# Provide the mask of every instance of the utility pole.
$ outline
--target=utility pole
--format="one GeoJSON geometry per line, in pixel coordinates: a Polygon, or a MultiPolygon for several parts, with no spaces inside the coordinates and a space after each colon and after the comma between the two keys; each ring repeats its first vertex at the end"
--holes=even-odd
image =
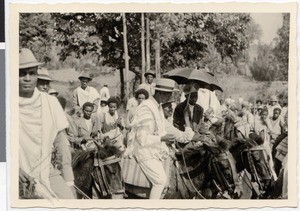
{"type": "Polygon", "coordinates": [[[129,71],[129,59],[128,52],[127,35],[127,31],[126,18],[126,14],[124,13],[122,13],[123,21],[123,37],[124,51],[125,67],[125,73],[126,87],[126,91],[125,96],[129,97],[129,79],[128,75],[129,71]]]}
{"type": "Polygon", "coordinates": [[[142,69],[141,78],[141,83],[144,83],[145,81],[144,75],[145,73],[145,22],[144,13],[141,13],[141,52],[142,60],[142,64],[141,71],[142,69]]]}

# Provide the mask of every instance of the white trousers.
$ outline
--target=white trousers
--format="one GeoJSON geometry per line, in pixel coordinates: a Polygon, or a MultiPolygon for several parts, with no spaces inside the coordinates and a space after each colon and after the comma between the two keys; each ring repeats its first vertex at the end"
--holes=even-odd
{"type": "Polygon", "coordinates": [[[167,182],[167,176],[165,171],[163,165],[162,161],[155,159],[150,159],[145,161],[139,162],[139,164],[142,170],[146,176],[150,181],[152,185],[152,186],[149,199],[160,199],[162,193],[167,182]]]}

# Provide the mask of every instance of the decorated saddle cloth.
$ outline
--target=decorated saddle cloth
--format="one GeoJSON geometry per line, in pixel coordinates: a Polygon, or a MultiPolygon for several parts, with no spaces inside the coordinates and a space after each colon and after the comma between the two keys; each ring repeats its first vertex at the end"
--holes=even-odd
{"type": "MultiPolygon", "coordinates": [[[[123,158],[121,161],[121,163],[122,175],[125,183],[136,186],[141,187],[151,188],[151,184],[150,182],[145,175],[134,157],[130,158],[123,158]]],[[[164,169],[165,171],[169,182],[170,174],[170,157],[167,158],[167,159],[163,161],[163,162],[164,169]]]]}

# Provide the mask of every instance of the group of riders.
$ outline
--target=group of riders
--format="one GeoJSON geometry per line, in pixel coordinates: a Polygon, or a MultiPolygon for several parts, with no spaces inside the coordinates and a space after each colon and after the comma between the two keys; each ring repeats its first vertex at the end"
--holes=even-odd
{"type": "MultiPolygon", "coordinates": [[[[43,64],[38,62],[30,50],[24,48],[20,50],[19,65],[19,125],[20,129],[19,148],[19,198],[75,199],[79,190],[75,185],[72,164],[72,155],[78,151],[96,150],[96,145],[105,142],[109,142],[121,152],[121,164],[125,183],[134,183],[138,174],[132,166],[136,165],[149,183],[150,192],[148,198],[153,199],[163,198],[163,193],[168,184],[169,176],[166,169],[165,160],[177,152],[186,148],[198,147],[204,145],[217,147],[219,142],[225,140],[229,143],[232,138],[244,141],[256,141],[260,147],[249,151],[253,162],[252,168],[263,181],[268,171],[273,179],[272,187],[280,187],[279,197],[287,198],[287,101],[280,105],[276,96],[271,96],[269,101],[263,104],[262,99],[252,103],[240,99],[236,102],[230,98],[207,106],[203,104],[208,101],[212,102],[212,96],[216,98],[212,91],[204,90],[210,92],[209,99],[202,97],[203,90],[194,81],[183,86],[181,102],[176,105],[173,93],[179,93],[175,81],[167,78],[158,78],[154,84],[155,74],[150,71],[145,73],[145,82],[140,85],[132,98],[128,99],[125,116],[118,112],[120,102],[117,97],[111,97],[106,83],[99,92],[88,84],[93,78],[85,72],[79,76],[80,84],[73,92],[72,108],[69,112],[65,110],[68,102],[55,90],[50,88],[51,78],[47,70],[39,66],[43,64]],[[227,121],[232,121],[234,130],[227,131],[227,121]],[[257,153],[263,151],[263,154],[257,153]]],[[[243,175],[235,179],[241,182],[243,175]]]]}

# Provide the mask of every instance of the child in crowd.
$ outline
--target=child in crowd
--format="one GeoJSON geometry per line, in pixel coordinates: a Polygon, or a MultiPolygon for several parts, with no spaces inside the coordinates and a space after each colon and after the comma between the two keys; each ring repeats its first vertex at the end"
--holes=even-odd
{"type": "Polygon", "coordinates": [[[133,107],[131,107],[128,111],[126,122],[126,128],[128,129],[130,128],[130,124],[132,121],[132,119],[138,105],[139,105],[145,100],[149,98],[149,94],[147,90],[143,89],[138,89],[135,93],[135,98],[137,102],[137,106],[133,107]]]}
{"type": "Polygon", "coordinates": [[[275,141],[277,138],[282,132],[284,128],[284,123],[283,119],[281,115],[281,109],[279,108],[274,108],[273,112],[273,116],[271,117],[270,118],[271,128],[270,135],[271,139],[271,143],[275,143],[275,141]]]}
{"type": "Polygon", "coordinates": [[[124,128],[124,125],[123,120],[118,114],[117,110],[119,107],[119,100],[114,97],[110,97],[107,102],[108,106],[108,111],[104,112],[101,116],[100,114],[100,119],[102,127],[101,126],[102,136],[103,138],[112,142],[112,144],[116,146],[122,151],[124,150],[123,136],[122,132],[124,128]]]}

